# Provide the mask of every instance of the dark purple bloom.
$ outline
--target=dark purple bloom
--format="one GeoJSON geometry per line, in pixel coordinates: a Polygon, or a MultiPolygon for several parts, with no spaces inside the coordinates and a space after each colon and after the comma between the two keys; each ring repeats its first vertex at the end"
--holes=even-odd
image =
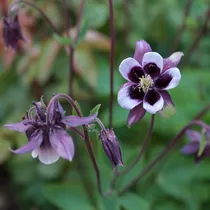
{"type": "Polygon", "coordinates": [[[19,40],[23,40],[24,42],[24,38],[22,34],[20,25],[18,20],[18,16],[15,16],[15,18],[8,16],[3,19],[3,38],[5,43],[7,47],[10,46],[15,50],[17,49],[17,45],[19,40]]]}
{"type": "Polygon", "coordinates": [[[202,134],[196,131],[191,130],[187,130],[186,134],[190,141],[189,143],[184,146],[181,150],[182,153],[186,155],[193,155],[195,159],[195,163],[199,163],[202,159],[206,157],[210,157],[210,131],[208,131],[204,134],[205,142],[205,144],[202,152],[199,156],[200,143],[201,143],[202,134]]]}
{"type": "Polygon", "coordinates": [[[123,166],[124,165],[122,159],[121,151],[119,143],[115,134],[113,130],[114,129],[105,129],[107,130],[102,129],[100,134],[100,138],[102,142],[102,144],[104,151],[114,167],[118,166],[116,165],[120,165],[123,166]]]}
{"type": "Polygon", "coordinates": [[[27,118],[18,123],[5,125],[8,129],[14,130],[25,133],[28,139],[28,143],[22,147],[16,150],[10,150],[16,154],[21,154],[32,151],[32,157],[34,158],[38,157],[41,162],[45,164],[50,164],[55,162],[61,157],[70,161],[73,159],[74,153],[74,144],[72,139],[70,135],[64,130],[68,127],[74,127],[91,123],[95,120],[96,116],[83,117],[73,116],[65,116],[64,111],[58,100],[55,100],[49,111],[49,122],[46,121],[46,107],[42,107],[40,102],[34,103],[34,108],[36,112],[35,116],[33,117],[28,113],[27,118]]]}
{"type": "Polygon", "coordinates": [[[167,90],[174,88],[178,85],[181,78],[180,70],[176,66],[180,61],[181,57],[183,56],[183,52],[176,52],[166,59],[164,59],[156,52],[152,52],[150,45],[145,41],[143,40],[136,43],[136,48],[134,58],[128,58],[122,61],[119,68],[121,74],[128,82],[123,85],[120,89],[118,93],[118,102],[120,106],[126,109],[131,110],[128,117],[128,125],[135,123],[144,117],[146,111],[152,114],[154,114],[162,109],[165,105],[173,105],[171,98],[167,90]]]}

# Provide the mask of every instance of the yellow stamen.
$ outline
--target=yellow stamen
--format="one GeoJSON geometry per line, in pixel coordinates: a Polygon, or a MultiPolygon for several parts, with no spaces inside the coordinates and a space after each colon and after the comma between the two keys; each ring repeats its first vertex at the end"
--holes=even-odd
{"type": "Polygon", "coordinates": [[[140,79],[139,77],[140,82],[139,83],[139,91],[141,88],[144,93],[145,93],[149,90],[150,90],[154,83],[150,75],[146,74],[146,75],[141,77],[140,79]]]}

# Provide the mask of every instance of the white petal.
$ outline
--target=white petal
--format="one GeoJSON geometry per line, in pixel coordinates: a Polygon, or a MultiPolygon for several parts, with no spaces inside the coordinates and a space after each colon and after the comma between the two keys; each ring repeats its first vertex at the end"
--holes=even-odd
{"type": "Polygon", "coordinates": [[[135,67],[141,67],[141,66],[135,59],[131,58],[126,58],[128,59],[124,59],[121,63],[119,67],[119,70],[121,74],[126,80],[131,81],[128,77],[128,75],[134,66],[135,67]]]}
{"type": "Polygon", "coordinates": [[[148,103],[148,102],[144,100],[143,103],[143,108],[148,112],[152,114],[154,114],[162,109],[164,105],[164,101],[161,95],[160,96],[160,97],[158,101],[154,104],[152,105],[148,103]]]}
{"type": "Polygon", "coordinates": [[[33,158],[37,158],[39,153],[39,148],[37,148],[33,150],[31,155],[32,155],[33,158]]]}
{"type": "Polygon", "coordinates": [[[39,148],[38,154],[39,158],[40,161],[45,164],[51,164],[56,162],[59,158],[59,156],[57,152],[51,147],[47,147],[43,148],[39,148]]]}
{"type": "Polygon", "coordinates": [[[172,68],[171,68],[166,71],[163,75],[168,74],[172,76],[172,79],[166,88],[164,88],[164,90],[168,90],[176,87],[176,85],[177,87],[179,83],[181,78],[181,74],[178,68],[176,67],[172,68]]]}
{"type": "Polygon", "coordinates": [[[149,53],[145,53],[143,57],[142,64],[143,67],[149,63],[153,63],[157,65],[158,68],[159,66],[160,72],[161,72],[163,68],[163,59],[161,55],[156,52],[147,52],[149,53]]]}
{"type": "Polygon", "coordinates": [[[120,89],[118,93],[118,102],[120,106],[126,109],[130,110],[134,108],[136,106],[142,102],[142,100],[134,99],[131,98],[129,94],[130,94],[130,87],[135,83],[127,83],[123,85],[120,89]]]}

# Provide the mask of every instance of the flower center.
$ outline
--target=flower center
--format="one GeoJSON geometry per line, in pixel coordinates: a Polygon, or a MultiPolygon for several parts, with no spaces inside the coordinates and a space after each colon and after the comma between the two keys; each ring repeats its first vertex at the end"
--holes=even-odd
{"type": "Polygon", "coordinates": [[[142,89],[145,94],[148,90],[151,90],[151,86],[152,87],[154,83],[150,75],[147,74],[139,78],[140,82],[139,80],[139,89],[142,89]]]}

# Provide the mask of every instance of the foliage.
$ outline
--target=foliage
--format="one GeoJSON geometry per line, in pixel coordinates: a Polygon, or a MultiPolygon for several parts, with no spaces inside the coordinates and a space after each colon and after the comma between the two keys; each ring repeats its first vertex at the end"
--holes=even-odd
{"type": "MultiPolygon", "coordinates": [[[[208,185],[210,181],[210,169],[208,159],[197,166],[194,165],[193,158],[183,156],[178,152],[185,139],[173,151],[171,156],[167,158],[149,175],[122,197],[114,196],[108,200],[100,198],[97,191],[95,175],[83,141],[78,137],[73,138],[77,144],[76,157],[72,163],[62,160],[50,166],[44,166],[36,160],[32,160],[30,154],[18,156],[12,154],[6,149],[10,147],[14,148],[24,144],[26,140],[25,136],[7,130],[2,126],[7,123],[19,121],[34,100],[38,100],[43,94],[45,102],[49,100],[53,93],[63,92],[68,94],[68,61],[64,45],[71,43],[72,39],[65,38],[62,9],[59,1],[49,1],[37,0],[37,4],[53,21],[56,26],[63,31],[63,36],[54,35],[39,13],[28,7],[21,9],[20,19],[27,42],[21,44],[19,53],[15,53],[9,49],[5,50],[0,37],[1,64],[0,69],[0,165],[0,197],[2,201],[0,209],[17,209],[26,210],[30,209],[49,210],[57,209],[64,210],[132,210],[136,209],[147,210],[205,210],[210,209],[210,189],[208,185]]],[[[139,123],[128,129],[126,125],[128,111],[121,108],[116,101],[116,95],[123,81],[118,70],[119,64],[124,57],[132,57],[136,41],[144,39],[151,43],[153,50],[161,53],[164,57],[168,56],[178,31],[182,23],[185,1],[169,0],[150,1],[146,0],[134,0],[130,1],[116,0],[114,4],[116,39],[114,89],[115,98],[113,126],[122,146],[124,163],[129,164],[136,155],[148,128],[150,119],[149,114],[139,123]],[[126,16],[126,7],[129,12],[126,16]],[[126,1],[128,5],[124,5],[126,1]]],[[[108,126],[109,80],[109,54],[110,50],[108,1],[89,0],[85,5],[83,25],[75,50],[74,64],[76,69],[74,84],[75,100],[80,101],[80,105],[85,116],[100,111],[99,115],[103,122],[108,126]]],[[[121,187],[141,170],[145,164],[153,160],[160,151],[173,138],[175,134],[199,112],[210,99],[209,68],[210,64],[209,51],[210,41],[207,32],[190,58],[189,62],[181,65],[182,79],[179,87],[170,92],[175,103],[176,113],[168,118],[157,116],[154,131],[148,151],[139,165],[117,184],[117,189],[121,187]]],[[[190,16],[186,20],[186,28],[177,49],[187,53],[204,21],[208,2],[203,0],[196,0],[192,6],[190,16]]],[[[112,168],[104,154],[97,136],[93,131],[90,135],[102,176],[103,188],[106,189],[112,176],[112,168]]],[[[68,8],[71,13],[72,26],[76,21],[76,17],[79,6],[79,0],[68,1],[68,8]]],[[[70,29],[73,38],[75,34],[75,26],[70,29]]],[[[205,118],[206,122],[210,124],[210,113],[205,118]]],[[[165,115],[171,115],[170,111],[165,115]]],[[[64,107],[68,105],[64,103],[64,107]]]]}

